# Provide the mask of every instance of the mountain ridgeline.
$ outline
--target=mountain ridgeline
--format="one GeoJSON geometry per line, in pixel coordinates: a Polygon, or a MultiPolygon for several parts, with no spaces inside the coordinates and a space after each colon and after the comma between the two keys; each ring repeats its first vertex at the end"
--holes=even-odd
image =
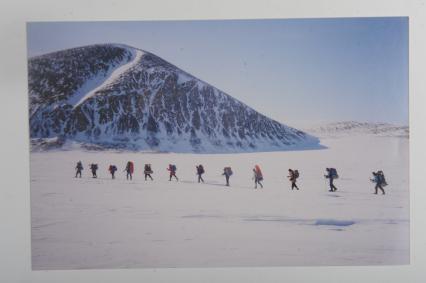
{"type": "Polygon", "coordinates": [[[95,146],[102,149],[107,148],[147,151],[217,153],[291,150],[320,148],[317,138],[268,118],[241,102],[212,86],[198,79],[151,53],[127,46],[115,44],[103,44],[70,49],[31,58],[28,63],[30,114],[30,134],[33,145],[51,140],[63,147],[70,142],[95,146]]]}
{"type": "Polygon", "coordinates": [[[309,128],[304,130],[305,131],[321,138],[329,138],[352,137],[361,135],[366,136],[366,135],[380,137],[409,138],[409,127],[407,126],[395,125],[387,123],[360,122],[354,121],[340,121],[342,122],[326,123],[309,128]]]}

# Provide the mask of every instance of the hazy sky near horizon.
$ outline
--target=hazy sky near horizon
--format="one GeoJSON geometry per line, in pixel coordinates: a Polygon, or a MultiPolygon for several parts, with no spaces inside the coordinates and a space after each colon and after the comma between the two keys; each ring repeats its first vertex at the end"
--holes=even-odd
{"type": "Polygon", "coordinates": [[[28,53],[30,57],[64,49],[97,43],[123,43],[151,52],[247,104],[267,116],[289,125],[303,125],[328,121],[345,121],[349,120],[390,123],[408,125],[408,18],[402,17],[380,18],[291,19],[261,20],[160,21],[120,22],[36,22],[27,24],[27,35],[28,53]]]}

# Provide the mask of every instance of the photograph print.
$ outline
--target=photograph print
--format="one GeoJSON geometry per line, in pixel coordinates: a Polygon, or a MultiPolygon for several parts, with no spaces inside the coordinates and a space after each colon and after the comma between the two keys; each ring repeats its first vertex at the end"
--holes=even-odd
{"type": "Polygon", "coordinates": [[[410,264],[409,134],[408,89],[408,17],[383,17],[379,18],[348,18],[168,21],[27,22],[27,28],[31,217],[31,260],[33,270],[226,267],[403,265],[410,264]]]}

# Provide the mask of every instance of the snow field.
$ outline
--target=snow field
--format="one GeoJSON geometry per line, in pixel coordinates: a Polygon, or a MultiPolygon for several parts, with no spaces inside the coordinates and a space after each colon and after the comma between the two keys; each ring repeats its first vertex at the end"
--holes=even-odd
{"type": "Polygon", "coordinates": [[[32,257],[33,269],[137,268],[146,267],[216,267],[239,266],[334,265],[381,265],[409,263],[409,201],[408,178],[408,138],[361,137],[324,140],[325,150],[235,154],[173,154],[66,151],[31,154],[32,257]],[[384,196],[372,194],[374,186],[369,180],[371,172],[383,169],[389,185],[384,196]],[[336,167],[341,178],[335,182],[339,190],[330,194],[324,176],[326,167],[336,167]],[[264,189],[253,190],[252,169],[258,163],[264,175],[264,189]],[[299,191],[292,191],[286,177],[288,168],[300,169],[299,191]],[[132,181],[125,180],[124,166],[129,159],[135,163],[135,175],[132,181]],[[225,178],[221,174],[224,166],[231,166],[234,172],[230,188],[224,186],[225,178]],[[168,181],[168,163],[177,164],[179,181],[168,181]],[[207,173],[203,175],[206,184],[197,184],[195,167],[202,163],[207,173]],[[145,163],[152,163],[154,181],[144,181],[143,168],[145,163]],[[74,179],[74,168],[78,159],[84,163],[83,179],[74,179]],[[88,163],[99,164],[98,179],[91,179],[88,163]],[[112,181],[107,169],[109,164],[117,165],[116,179],[112,181]]]}

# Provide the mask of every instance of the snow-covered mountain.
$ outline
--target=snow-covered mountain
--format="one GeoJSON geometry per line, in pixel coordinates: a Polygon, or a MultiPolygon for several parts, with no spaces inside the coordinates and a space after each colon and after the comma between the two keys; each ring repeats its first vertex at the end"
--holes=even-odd
{"type": "Polygon", "coordinates": [[[60,147],[72,142],[94,145],[103,148],[121,148],[137,150],[181,152],[235,152],[287,150],[319,147],[319,139],[296,129],[286,126],[263,115],[218,89],[202,81],[151,53],[124,45],[116,44],[103,44],[70,49],[31,58],[28,62],[30,109],[30,134],[33,145],[45,145],[48,149],[51,142],[60,147]]]}
{"type": "Polygon", "coordinates": [[[325,123],[327,124],[318,125],[305,129],[305,131],[313,135],[317,136],[321,138],[336,137],[352,136],[361,135],[371,135],[385,137],[400,137],[409,138],[409,126],[399,126],[386,123],[370,123],[366,122],[344,121],[345,122],[325,123]]]}

